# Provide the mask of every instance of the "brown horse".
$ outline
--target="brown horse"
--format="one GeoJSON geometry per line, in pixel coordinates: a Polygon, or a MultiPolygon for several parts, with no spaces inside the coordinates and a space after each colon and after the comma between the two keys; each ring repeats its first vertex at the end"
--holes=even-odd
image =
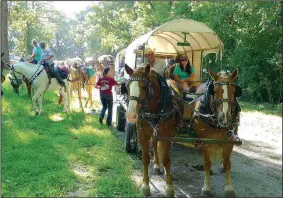
{"type": "MultiPolygon", "coordinates": [[[[82,89],[85,85],[85,88],[88,94],[88,97],[85,106],[86,108],[89,102],[91,108],[93,104],[92,95],[92,91],[94,86],[95,88],[96,80],[96,75],[90,76],[86,73],[80,70],[80,68],[75,68],[71,67],[69,68],[70,76],[69,82],[70,81],[72,82],[71,86],[71,90],[70,94],[71,104],[72,104],[73,93],[72,92],[73,89],[77,91],[78,91],[78,95],[80,106],[83,110],[82,97],[82,89]]],[[[60,105],[62,101],[62,97],[60,94],[59,103],[60,105]]]]}
{"type": "Polygon", "coordinates": [[[154,169],[156,172],[160,172],[160,165],[165,167],[166,176],[166,187],[165,191],[167,196],[171,197],[174,196],[174,189],[172,181],[170,152],[171,146],[171,142],[167,142],[155,141],[154,137],[159,136],[160,137],[174,137],[174,136],[178,122],[182,117],[182,105],[179,105],[184,101],[177,93],[172,91],[166,84],[166,80],[154,71],[150,69],[150,65],[143,67],[139,67],[133,71],[126,63],[125,66],[125,70],[130,76],[127,85],[128,95],[129,102],[126,115],[127,119],[130,124],[137,124],[138,139],[142,149],[143,171],[143,183],[141,189],[141,193],[144,195],[150,195],[148,168],[150,163],[149,148],[150,139],[153,137],[153,141],[152,142],[154,150],[154,169]],[[178,114],[180,118],[178,120],[178,114]]]}
{"type": "MultiPolygon", "coordinates": [[[[232,72],[233,73],[221,72],[217,74],[209,70],[209,74],[214,81],[206,87],[205,91],[199,90],[204,88],[202,86],[196,91],[199,93],[204,93],[203,97],[196,102],[195,109],[195,113],[192,119],[193,119],[192,126],[196,134],[199,138],[227,140],[235,140],[237,137],[237,133],[239,121],[239,106],[235,98],[239,96],[240,88],[234,82],[238,73],[237,69],[232,72]],[[202,116],[203,114],[210,115],[209,117],[202,116]]],[[[231,172],[230,174],[231,165],[230,156],[233,149],[233,144],[216,144],[212,145],[208,144],[204,144],[202,147],[204,158],[204,186],[202,189],[202,196],[210,196],[211,189],[210,184],[210,176],[209,171],[211,167],[211,158],[223,160],[223,166],[226,172],[225,195],[228,196],[235,196],[231,181],[231,172]]]]}

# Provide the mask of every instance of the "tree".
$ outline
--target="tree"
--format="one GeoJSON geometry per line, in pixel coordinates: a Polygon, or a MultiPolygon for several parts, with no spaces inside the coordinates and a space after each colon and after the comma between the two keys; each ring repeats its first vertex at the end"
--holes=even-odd
{"type": "Polygon", "coordinates": [[[2,58],[3,61],[9,63],[9,58],[8,41],[8,22],[7,18],[8,14],[8,10],[7,1],[1,1],[1,55],[3,51],[4,52],[4,56],[2,58]]]}

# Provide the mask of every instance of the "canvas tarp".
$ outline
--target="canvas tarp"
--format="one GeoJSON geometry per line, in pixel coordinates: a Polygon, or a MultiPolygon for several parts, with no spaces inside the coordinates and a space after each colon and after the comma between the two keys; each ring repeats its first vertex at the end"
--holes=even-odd
{"type": "Polygon", "coordinates": [[[138,47],[144,44],[150,47],[155,49],[155,57],[161,57],[165,59],[173,58],[178,54],[187,54],[194,67],[195,67],[197,79],[201,80],[200,79],[201,73],[201,60],[202,56],[212,53],[219,55],[221,60],[224,47],[222,42],[216,33],[206,25],[200,22],[195,21],[190,19],[177,19],[162,25],[151,31],[146,34],[139,37],[135,40],[126,48],[126,52],[125,61],[130,67],[134,68],[135,66],[136,52],[139,52],[138,47]],[[183,32],[190,33],[186,36],[186,40],[191,46],[178,46],[177,43],[180,42],[184,42],[184,36],[183,32]]]}

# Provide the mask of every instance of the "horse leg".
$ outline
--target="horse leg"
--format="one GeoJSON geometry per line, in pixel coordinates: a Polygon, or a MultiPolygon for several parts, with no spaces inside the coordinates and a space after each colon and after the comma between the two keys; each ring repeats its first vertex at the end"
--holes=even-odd
{"type": "Polygon", "coordinates": [[[60,93],[58,104],[61,104],[63,99],[62,95],[60,93]]]}
{"type": "Polygon", "coordinates": [[[82,100],[82,98],[81,85],[79,85],[78,88],[78,93],[80,106],[84,111],[83,107],[82,100]]]}
{"type": "Polygon", "coordinates": [[[210,153],[208,145],[204,145],[204,165],[203,163],[204,169],[204,187],[202,189],[201,195],[204,196],[210,196],[211,192],[210,179],[210,170],[211,166],[210,153]]]}
{"type": "Polygon", "coordinates": [[[235,192],[231,182],[231,171],[230,173],[231,167],[231,163],[230,158],[233,147],[233,145],[228,145],[224,147],[223,148],[223,165],[226,173],[225,188],[225,196],[228,197],[233,197],[235,196],[235,192]]]}
{"type": "Polygon", "coordinates": [[[67,81],[66,84],[66,90],[67,98],[68,112],[71,113],[71,94],[72,92],[71,87],[71,83],[67,81]]]}
{"type": "Polygon", "coordinates": [[[89,98],[90,102],[89,100],[90,104],[90,108],[92,108],[93,103],[92,98],[92,93],[93,87],[92,86],[94,85],[89,85],[89,98]]]}
{"type": "Polygon", "coordinates": [[[36,103],[37,100],[43,92],[45,90],[41,89],[37,89],[33,97],[32,98],[33,109],[34,109],[36,115],[38,115],[38,109],[36,103]]]}
{"type": "Polygon", "coordinates": [[[66,88],[62,87],[61,87],[59,91],[60,93],[61,96],[62,94],[64,107],[64,112],[65,112],[69,113],[68,104],[66,103],[68,103],[65,90],[64,89],[66,88]]]}
{"type": "Polygon", "coordinates": [[[145,131],[140,132],[139,130],[138,134],[139,138],[139,142],[141,146],[142,150],[142,154],[143,168],[143,183],[141,189],[141,194],[144,196],[148,196],[150,195],[149,178],[148,169],[150,161],[149,148],[149,144],[150,136],[143,132],[145,131]]]}
{"type": "Polygon", "coordinates": [[[171,161],[170,156],[171,142],[165,142],[159,141],[158,144],[158,149],[159,159],[162,163],[165,168],[165,177],[166,185],[165,192],[167,197],[174,197],[174,189],[172,180],[171,169],[171,161]]]}
{"type": "Polygon", "coordinates": [[[156,140],[152,138],[152,142],[154,150],[154,165],[153,170],[156,174],[160,175],[161,173],[159,161],[158,157],[157,142],[156,140]]]}
{"type": "Polygon", "coordinates": [[[39,106],[39,110],[38,115],[41,115],[43,112],[43,99],[44,91],[38,98],[39,106]]]}

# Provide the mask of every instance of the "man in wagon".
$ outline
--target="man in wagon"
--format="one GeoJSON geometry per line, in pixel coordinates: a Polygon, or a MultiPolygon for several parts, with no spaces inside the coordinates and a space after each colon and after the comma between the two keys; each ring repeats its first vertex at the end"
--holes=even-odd
{"type": "Polygon", "coordinates": [[[144,51],[145,57],[150,65],[152,69],[153,69],[158,73],[161,75],[165,74],[164,73],[164,71],[167,67],[165,60],[161,59],[155,58],[154,50],[152,48],[148,47],[146,47],[144,51]]]}

